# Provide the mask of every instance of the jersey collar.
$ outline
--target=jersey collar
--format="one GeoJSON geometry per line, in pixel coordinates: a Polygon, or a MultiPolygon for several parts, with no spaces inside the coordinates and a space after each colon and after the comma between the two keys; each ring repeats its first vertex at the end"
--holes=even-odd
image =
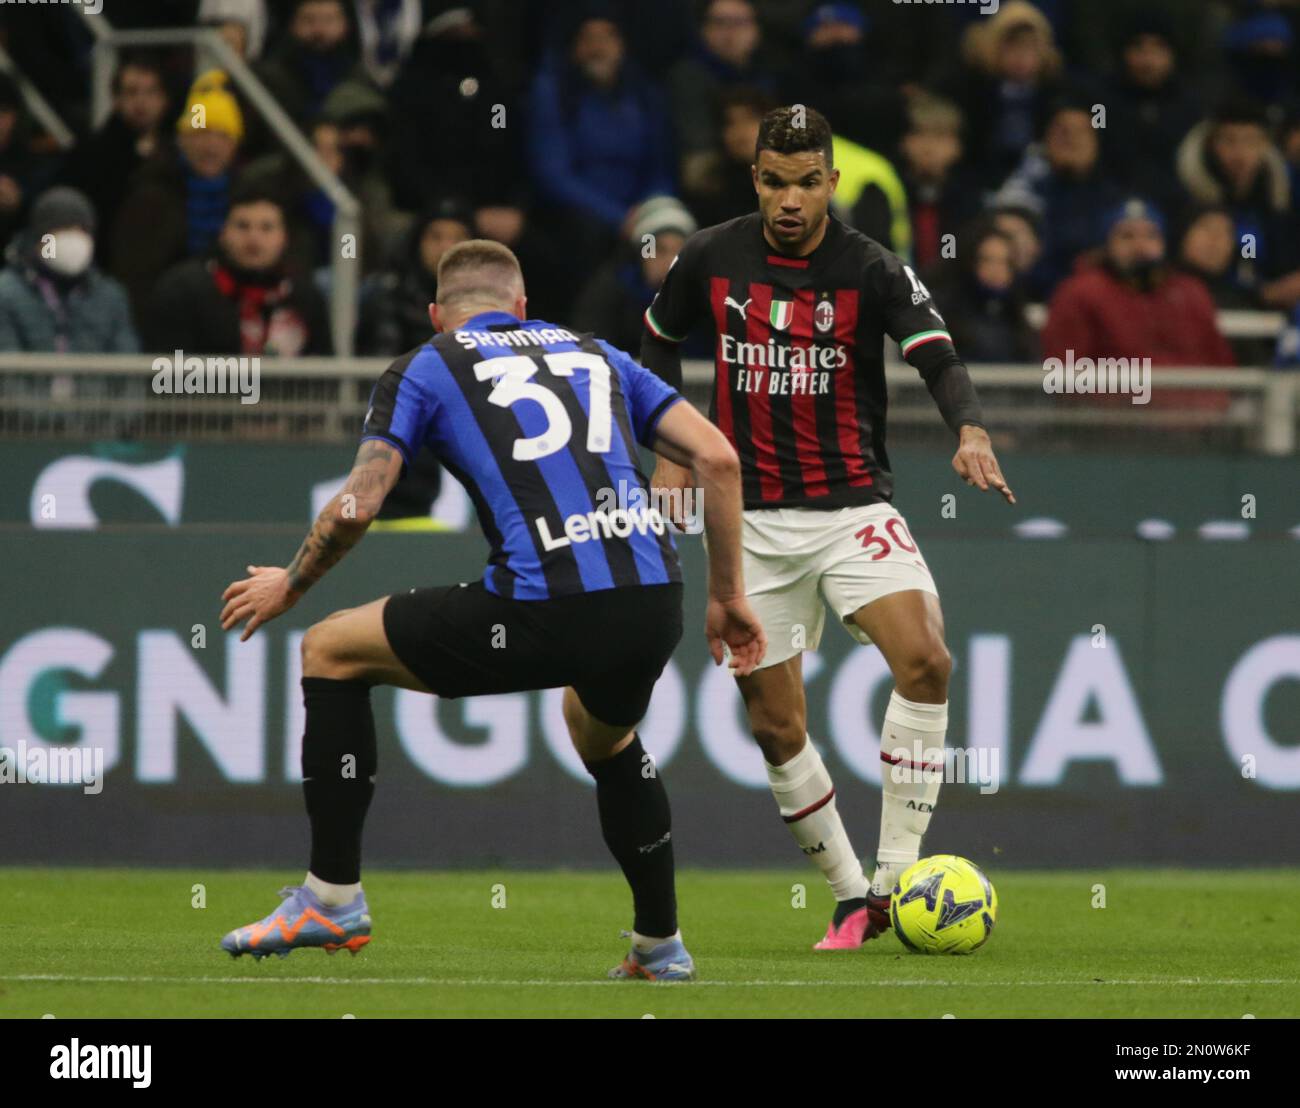
{"type": "Polygon", "coordinates": [[[522,327],[524,322],[508,312],[497,310],[488,310],[474,315],[461,324],[458,330],[484,330],[492,326],[507,325],[514,327],[522,327]]]}
{"type": "Polygon", "coordinates": [[[775,249],[768,241],[764,231],[761,215],[758,224],[758,232],[760,243],[768,264],[783,266],[799,269],[806,269],[826,254],[834,239],[837,239],[840,231],[839,222],[833,212],[828,210],[827,217],[827,227],[822,240],[812,252],[802,256],[786,255],[775,249]]]}

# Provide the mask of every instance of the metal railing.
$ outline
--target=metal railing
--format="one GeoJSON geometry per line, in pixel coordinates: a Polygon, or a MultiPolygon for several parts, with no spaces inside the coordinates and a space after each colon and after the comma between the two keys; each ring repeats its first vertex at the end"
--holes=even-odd
{"type": "Polygon", "coordinates": [[[216,30],[204,28],[145,30],[115,30],[100,16],[92,16],[81,10],[82,18],[96,39],[92,51],[92,121],[98,127],[111,112],[112,80],[117,67],[119,50],[124,47],[193,46],[202,68],[218,68],[225,72],[316,186],[322,190],[334,206],[330,301],[331,331],[335,351],[342,357],[352,353],[357,314],[361,245],[360,204],[324,163],[299,129],[248,66],[216,30]],[[340,245],[349,234],[356,247],[351,257],[345,257],[340,245]]]}
{"type": "MultiPolygon", "coordinates": [[[[212,395],[155,393],[154,354],[86,355],[0,353],[0,438],[118,438],[251,440],[264,439],[322,442],[351,442],[359,429],[373,384],[391,362],[386,358],[263,358],[258,363],[258,402],[247,404],[231,393],[212,395]]],[[[1046,393],[1042,365],[977,365],[969,367],[991,427],[1030,442],[1060,443],[1062,430],[1094,442],[1100,436],[1150,447],[1152,435],[1185,435],[1192,450],[1212,433],[1222,445],[1272,455],[1295,454],[1300,403],[1300,372],[1258,368],[1153,369],[1152,384],[1155,394],[1176,390],[1184,395],[1207,391],[1228,393],[1229,403],[1219,408],[1143,406],[1046,393]]],[[[909,427],[915,435],[947,435],[923,381],[912,367],[899,363],[887,366],[890,428],[909,427]]],[[[696,405],[706,408],[714,379],[713,364],[704,360],[684,363],[685,392],[696,405]]]]}
{"type": "Polygon", "coordinates": [[[0,45],[0,72],[10,77],[17,85],[26,106],[35,120],[56,143],[62,149],[66,150],[74,144],[76,137],[36,87],[18,67],[4,47],[0,45]]]}
{"type": "MultiPolygon", "coordinates": [[[[1221,334],[1228,339],[1277,339],[1286,325],[1287,316],[1279,311],[1244,309],[1221,309],[1216,312],[1216,323],[1221,334]]],[[[1048,316],[1048,305],[1044,303],[1031,303],[1026,305],[1025,314],[1026,321],[1036,330],[1041,330],[1045,324],[1048,316]]]]}

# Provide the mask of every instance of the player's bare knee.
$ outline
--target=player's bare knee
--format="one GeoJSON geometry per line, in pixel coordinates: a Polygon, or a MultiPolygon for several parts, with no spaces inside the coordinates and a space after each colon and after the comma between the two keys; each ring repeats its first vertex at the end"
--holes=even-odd
{"type": "Polygon", "coordinates": [[[948,683],[952,666],[950,654],[942,641],[935,640],[910,655],[899,667],[900,672],[895,674],[897,688],[900,694],[907,699],[925,703],[939,703],[946,700],[948,683]]]}
{"type": "Polygon", "coordinates": [[[751,715],[751,731],[767,762],[772,765],[781,765],[797,755],[806,742],[806,732],[802,721],[791,717],[782,718],[756,713],[751,715]]]}
{"type": "Polygon", "coordinates": [[[582,753],[582,741],[585,736],[591,720],[590,714],[572,688],[565,688],[562,699],[562,708],[563,716],[571,738],[576,748],[582,753]]]}
{"type": "Polygon", "coordinates": [[[345,680],[355,676],[340,655],[338,648],[339,637],[333,628],[327,626],[328,619],[311,626],[303,637],[301,645],[302,676],[345,680]]]}

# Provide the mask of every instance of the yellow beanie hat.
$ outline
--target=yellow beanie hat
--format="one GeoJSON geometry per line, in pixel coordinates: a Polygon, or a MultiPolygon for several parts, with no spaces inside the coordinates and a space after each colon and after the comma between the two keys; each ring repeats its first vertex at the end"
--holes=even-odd
{"type": "Polygon", "coordinates": [[[226,134],[238,142],[242,140],[244,133],[244,124],[241,110],[235,97],[226,89],[226,75],[218,70],[211,70],[199,76],[191,87],[184,112],[177,121],[177,131],[183,133],[192,129],[208,129],[226,134]],[[202,112],[196,112],[195,107],[202,107],[202,112]]]}

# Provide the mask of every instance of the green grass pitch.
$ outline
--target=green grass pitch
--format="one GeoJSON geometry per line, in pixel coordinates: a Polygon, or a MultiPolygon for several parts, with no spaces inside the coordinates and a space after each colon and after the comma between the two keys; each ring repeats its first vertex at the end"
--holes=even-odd
{"type": "Polygon", "coordinates": [[[1295,920],[1300,919],[1300,870],[989,872],[999,892],[1000,919],[990,943],[969,957],[924,957],[906,953],[892,933],[855,952],[816,954],[809,947],[824,932],[830,899],[814,871],[684,871],[678,880],[683,932],[699,968],[700,981],[679,986],[606,980],[605,973],[625,952],[619,929],[630,924],[629,898],[618,874],[557,871],[370,872],[365,881],[374,923],[373,942],[357,956],[298,950],[285,959],[232,959],[216,945],[224,932],[269,913],[280,885],[301,880],[301,872],[13,868],[0,870],[0,927],[6,953],[0,964],[0,1015],[8,1017],[401,1017],[535,1016],[540,1017],[1103,1017],[1295,1017],[1300,1014],[1300,971],[1295,920]],[[807,887],[807,907],[793,907],[792,885],[807,887]],[[203,885],[207,906],[193,907],[194,885],[203,885]],[[505,907],[493,907],[494,886],[504,886],[505,907]],[[1105,907],[1092,907],[1097,884],[1105,887],[1105,907]]]}

